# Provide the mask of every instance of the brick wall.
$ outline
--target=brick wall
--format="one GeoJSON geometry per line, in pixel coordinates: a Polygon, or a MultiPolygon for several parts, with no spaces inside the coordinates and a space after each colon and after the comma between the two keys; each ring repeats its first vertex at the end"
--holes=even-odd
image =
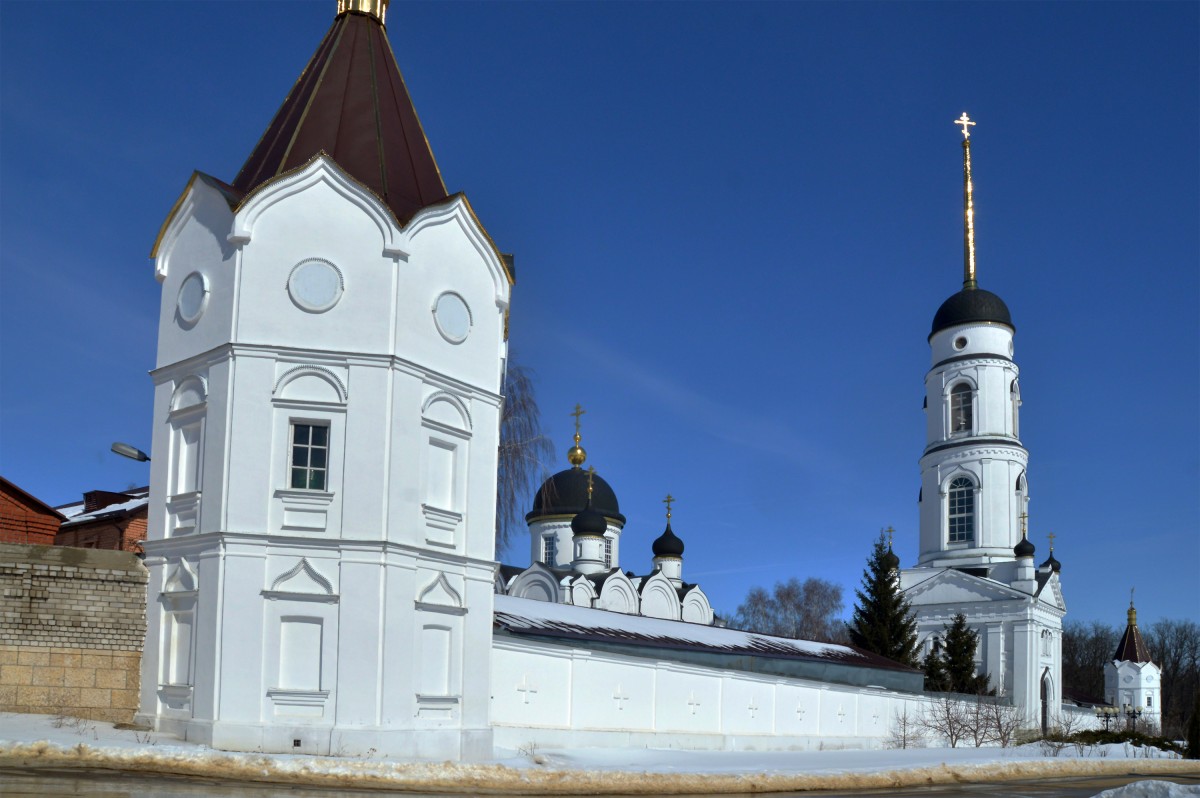
{"type": "Polygon", "coordinates": [[[0,543],[22,543],[52,545],[59,527],[60,518],[40,508],[33,507],[20,496],[12,495],[6,490],[0,490],[0,543]]]}
{"type": "Polygon", "coordinates": [[[145,607],[148,572],[137,558],[125,552],[0,543],[0,711],[68,715],[115,722],[130,722],[137,707],[141,650],[146,630],[145,607]]]}
{"type": "Polygon", "coordinates": [[[147,526],[147,513],[144,508],[139,514],[113,520],[105,519],[92,522],[67,525],[60,529],[54,541],[54,545],[104,549],[128,552],[132,554],[140,552],[142,543],[145,539],[147,526]]]}

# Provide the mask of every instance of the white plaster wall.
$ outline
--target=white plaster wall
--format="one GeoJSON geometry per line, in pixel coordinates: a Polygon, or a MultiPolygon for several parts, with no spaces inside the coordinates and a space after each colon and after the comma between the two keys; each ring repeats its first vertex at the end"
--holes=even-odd
{"type": "Polygon", "coordinates": [[[509,636],[497,636],[493,641],[491,720],[497,745],[513,748],[533,743],[550,746],[618,746],[639,745],[703,749],[752,750],[801,750],[811,748],[882,748],[897,717],[907,711],[912,719],[940,695],[898,693],[878,688],[858,688],[607,653],[580,647],[551,645],[509,636]]]}

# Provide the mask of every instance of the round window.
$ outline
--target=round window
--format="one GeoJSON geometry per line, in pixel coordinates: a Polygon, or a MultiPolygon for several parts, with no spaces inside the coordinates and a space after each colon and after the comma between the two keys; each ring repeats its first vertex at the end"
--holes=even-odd
{"type": "Polygon", "coordinates": [[[960,350],[964,349],[968,345],[968,341],[966,337],[960,336],[954,340],[953,345],[956,350],[960,350]]]}
{"type": "Polygon", "coordinates": [[[436,325],[441,335],[448,341],[455,344],[460,343],[466,339],[472,324],[472,318],[469,308],[461,296],[453,292],[445,292],[439,296],[434,306],[433,311],[436,325]]]}
{"type": "Polygon", "coordinates": [[[342,295],[344,286],[341,272],[332,264],[324,260],[315,259],[305,261],[294,267],[288,279],[287,288],[293,303],[305,311],[317,313],[326,311],[336,305],[342,295]]]}
{"type": "Polygon", "coordinates": [[[194,324],[203,314],[207,303],[208,291],[205,279],[199,272],[193,272],[186,277],[181,285],[177,300],[177,310],[180,320],[189,325],[194,324]]]}

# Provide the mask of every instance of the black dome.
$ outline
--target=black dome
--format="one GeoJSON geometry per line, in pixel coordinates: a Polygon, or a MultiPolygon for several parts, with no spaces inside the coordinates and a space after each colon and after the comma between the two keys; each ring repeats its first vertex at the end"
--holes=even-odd
{"type": "Polygon", "coordinates": [[[1035,552],[1035,546],[1029,541],[1027,537],[1023,537],[1021,541],[1015,546],[1013,550],[1016,557],[1021,558],[1027,557],[1032,558],[1035,552]]]}
{"type": "Polygon", "coordinates": [[[1054,556],[1052,550],[1048,558],[1040,567],[1041,568],[1050,567],[1053,572],[1057,573],[1061,571],[1061,564],[1054,556]]]}
{"type": "Polygon", "coordinates": [[[652,552],[655,557],[682,557],[684,550],[684,544],[682,540],[673,533],[669,521],[663,534],[652,543],[652,552]]]}
{"type": "MultiPolygon", "coordinates": [[[[580,468],[569,468],[553,475],[544,482],[535,495],[532,510],[526,516],[527,522],[547,516],[562,515],[573,516],[583,511],[588,502],[588,473],[580,468]]],[[[608,483],[597,474],[593,474],[592,508],[596,511],[623,526],[626,520],[620,512],[616,495],[608,483]]]]}
{"type": "Polygon", "coordinates": [[[884,562],[890,570],[895,570],[899,569],[900,563],[899,557],[889,548],[888,552],[884,556],[884,562]]]}
{"type": "Polygon", "coordinates": [[[960,324],[978,322],[991,322],[1005,325],[1015,330],[1009,310],[1001,298],[995,294],[979,288],[965,288],[943,302],[934,317],[930,337],[942,330],[960,324]]]}
{"type": "Polygon", "coordinates": [[[571,522],[571,528],[574,535],[583,536],[603,537],[607,530],[608,524],[606,519],[602,513],[593,508],[590,501],[582,511],[575,515],[571,522]]]}

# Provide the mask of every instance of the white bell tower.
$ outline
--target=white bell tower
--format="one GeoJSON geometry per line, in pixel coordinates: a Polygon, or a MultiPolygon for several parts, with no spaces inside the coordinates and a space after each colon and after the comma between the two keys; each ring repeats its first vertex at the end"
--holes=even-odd
{"type": "Polygon", "coordinates": [[[964,289],[947,299],[937,311],[929,338],[933,363],[925,378],[927,442],[921,461],[919,565],[987,567],[992,562],[1012,562],[1014,546],[1021,540],[1021,519],[1028,507],[1026,468],[1029,455],[1019,440],[1020,374],[1013,357],[1014,328],[1008,308],[998,296],[977,286],[975,266],[973,191],[968,124],[975,124],[965,119],[958,122],[964,126],[964,289]]]}

